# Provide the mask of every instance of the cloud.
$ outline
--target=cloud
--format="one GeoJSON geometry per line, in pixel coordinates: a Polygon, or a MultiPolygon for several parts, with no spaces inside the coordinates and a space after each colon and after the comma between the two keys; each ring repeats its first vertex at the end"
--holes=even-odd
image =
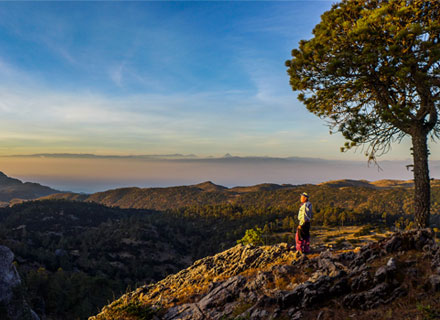
{"type": "MultiPolygon", "coordinates": [[[[292,155],[316,157],[357,159],[364,160],[363,155],[350,153],[342,154],[338,150],[344,140],[338,136],[329,136],[324,124],[317,118],[314,123],[302,118],[295,118],[295,112],[283,110],[283,104],[276,101],[271,105],[254,97],[248,97],[240,91],[227,94],[223,92],[201,92],[193,94],[176,93],[172,94],[150,94],[119,96],[111,96],[89,92],[69,93],[56,91],[36,85],[25,87],[0,85],[0,154],[19,154],[57,152],[136,154],[165,154],[169,153],[224,154],[228,152],[240,155],[262,155],[283,156],[292,155]],[[316,125],[322,127],[318,131],[316,125]]],[[[408,157],[409,141],[404,141],[399,145],[394,145],[390,156],[395,158],[408,157]]],[[[431,154],[437,154],[438,145],[432,144],[431,154]]]]}
{"type": "MultiPolygon", "coordinates": [[[[212,4],[196,3],[167,6],[146,2],[96,4],[97,3],[29,4],[25,6],[7,3],[0,13],[0,25],[13,41],[4,43],[7,49],[2,49],[0,60],[0,154],[42,152],[114,153],[121,154],[177,153],[258,155],[263,154],[362,158],[362,155],[340,154],[339,147],[343,142],[340,136],[329,136],[325,123],[310,113],[296,99],[296,94],[291,91],[283,63],[296,43],[288,43],[292,37],[283,32],[291,29],[296,38],[301,32],[294,28],[298,22],[289,15],[301,18],[302,23],[307,22],[301,15],[312,12],[317,19],[319,4],[299,6],[272,4],[212,4]]],[[[407,146],[403,144],[395,149],[404,150],[396,157],[409,154],[407,146]]]]}
{"type": "Polygon", "coordinates": [[[118,87],[122,87],[123,74],[125,66],[125,62],[126,61],[122,62],[118,65],[114,67],[109,70],[109,74],[111,79],[118,87]]]}
{"type": "Polygon", "coordinates": [[[208,146],[207,152],[212,152],[217,148],[238,150],[243,142],[253,144],[252,137],[262,140],[257,131],[264,126],[264,120],[256,114],[249,114],[242,109],[247,103],[245,98],[240,97],[240,92],[234,95],[241,99],[235,100],[231,96],[224,98],[224,92],[205,92],[193,94],[178,93],[165,95],[157,94],[132,95],[116,97],[93,93],[70,93],[55,91],[43,87],[33,86],[24,87],[16,86],[7,86],[3,84],[0,88],[0,106],[3,116],[0,120],[0,145],[10,145],[11,139],[24,147],[26,142],[33,141],[44,151],[52,150],[56,146],[65,148],[70,146],[76,150],[82,146],[86,149],[102,147],[127,150],[134,150],[137,144],[141,151],[152,147],[153,151],[182,152],[186,151],[195,152],[208,146]],[[233,99],[236,105],[231,105],[233,99]]]}

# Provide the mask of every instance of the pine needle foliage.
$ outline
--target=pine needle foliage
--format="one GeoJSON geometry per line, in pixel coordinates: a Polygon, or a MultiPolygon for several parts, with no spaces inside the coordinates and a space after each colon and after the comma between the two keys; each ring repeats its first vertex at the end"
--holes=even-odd
{"type": "Polygon", "coordinates": [[[347,141],[340,150],[344,151],[361,145],[369,161],[376,161],[376,157],[388,152],[393,142],[399,142],[406,136],[411,137],[413,146],[412,150],[414,162],[413,167],[415,183],[415,216],[418,228],[429,225],[429,206],[430,194],[427,137],[438,138],[440,133],[440,124],[438,114],[440,110],[440,2],[420,0],[342,0],[322,15],[320,23],[314,27],[312,39],[300,41],[299,48],[292,51],[293,59],[286,61],[292,89],[299,92],[298,99],[303,102],[309,111],[328,121],[332,133],[340,132],[347,141]]]}

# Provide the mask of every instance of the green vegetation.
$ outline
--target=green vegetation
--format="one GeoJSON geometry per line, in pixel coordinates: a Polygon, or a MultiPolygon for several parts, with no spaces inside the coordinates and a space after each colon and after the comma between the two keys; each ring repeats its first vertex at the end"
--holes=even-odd
{"type": "Polygon", "coordinates": [[[263,240],[262,236],[263,232],[261,228],[256,227],[255,229],[250,229],[246,230],[245,236],[241,239],[236,241],[239,244],[246,245],[250,244],[251,245],[261,245],[263,244],[263,240]]]}
{"type": "Polygon", "coordinates": [[[423,317],[423,319],[429,320],[432,319],[438,319],[440,316],[440,310],[429,305],[417,304],[417,310],[422,313],[423,317]]]}
{"type": "Polygon", "coordinates": [[[128,319],[144,320],[148,320],[152,319],[156,312],[147,306],[143,305],[140,301],[131,301],[124,304],[121,303],[120,305],[113,308],[113,316],[117,319],[125,319],[130,320],[128,319]]]}
{"type": "Polygon", "coordinates": [[[440,133],[439,104],[440,83],[439,79],[440,45],[438,38],[440,31],[440,1],[424,1],[374,0],[358,1],[342,0],[321,16],[321,21],[313,30],[313,39],[300,41],[298,49],[292,50],[293,59],[286,62],[293,91],[301,91],[297,98],[303,102],[309,111],[328,120],[332,131],[341,133],[347,141],[341,151],[362,145],[369,161],[375,161],[376,157],[389,151],[392,143],[400,141],[408,135],[412,140],[413,169],[415,186],[414,195],[415,223],[417,227],[425,227],[429,225],[430,206],[430,182],[428,164],[428,151],[427,137],[438,138],[440,133]]]}
{"type": "MultiPolygon", "coordinates": [[[[164,211],[128,209],[108,207],[94,203],[53,200],[27,202],[10,207],[0,209],[0,244],[10,247],[16,256],[16,264],[27,289],[27,295],[33,309],[40,314],[46,313],[48,319],[85,319],[128,290],[159,280],[188,266],[197,259],[223,251],[235,245],[239,239],[246,238],[246,230],[257,232],[262,239],[257,242],[268,245],[281,242],[294,243],[294,229],[297,224],[298,194],[304,190],[310,194],[315,209],[313,226],[335,227],[371,224],[372,228],[380,227],[384,229],[394,228],[403,221],[406,228],[412,220],[411,210],[412,206],[411,188],[398,188],[378,190],[364,187],[337,187],[308,185],[304,186],[293,186],[263,190],[255,188],[248,192],[244,192],[231,203],[230,191],[224,189],[211,191],[210,199],[218,199],[216,203],[201,203],[176,208],[172,206],[164,211]]],[[[440,187],[434,186],[432,203],[440,204],[440,187]]],[[[435,214],[431,216],[432,223],[439,226],[440,216],[435,214]]]]}

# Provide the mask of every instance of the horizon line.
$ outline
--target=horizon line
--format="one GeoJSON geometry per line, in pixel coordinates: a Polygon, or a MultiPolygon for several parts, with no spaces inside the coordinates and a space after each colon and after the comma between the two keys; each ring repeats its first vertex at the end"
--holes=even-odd
{"type": "MultiPolygon", "coordinates": [[[[367,159],[363,160],[353,159],[338,159],[314,157],[284,156],[254,155],[232,155],[228,152],[222,156],[218,155],[198,155],[193,153],[187,154],[178,153],[160,154],[105,154],[83,153],[35,153],[31,154],[8,154],[0,155],[0,158],[69,158],[92,159],[133,159],[156,160],[208,160],[245,159],[256,160],[260,159],[267,160],[315,160],[330,161],[353,162],[364,162],[369,160],[367,159]]],[[[412,161],[410,157],[403,159],[377,159],[378,162],[389,162],[412,161]]],[[[440,159],[432,159],[429,161],[440,161],[440,159]]]]}

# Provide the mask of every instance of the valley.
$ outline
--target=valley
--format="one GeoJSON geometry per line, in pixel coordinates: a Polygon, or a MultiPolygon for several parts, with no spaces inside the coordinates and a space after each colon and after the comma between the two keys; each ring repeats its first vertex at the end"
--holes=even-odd
{"type": "MultiPolygon", "coordinates": [[[[15,264],[23,280],[27,299],[35,312],[46,319],[84,319],[97,313],[105,305],[122,294],[141,286],[155,283],[190,266],[193,262],[234,247],[248,229],[262,228],[262,244],[268,246],[284,243],[294,244],[294,229],[297,224],[298,194],[304,190],[311,194],[315,211],[312,229],[312,246],[315,254],[330,250],[354,250],[358,247],[385,238],[392,231],[410,229],[412,224],[412,186],[409,182],[386,181],[371,183],[363,181],[341,180],[317,185],[304,185],[300,186],[264,184],[250,187],[227,188],[208,182],[192,186],[143,189],[136,188],[118,189],[93,195],[55,194],[35,200],[21,201],[0,209],[0,244],[8,247],[15,253],[15,264]]],[[[438,227],[440,192],[437,181],[433,181],[432,224],[438,227]]]]}

